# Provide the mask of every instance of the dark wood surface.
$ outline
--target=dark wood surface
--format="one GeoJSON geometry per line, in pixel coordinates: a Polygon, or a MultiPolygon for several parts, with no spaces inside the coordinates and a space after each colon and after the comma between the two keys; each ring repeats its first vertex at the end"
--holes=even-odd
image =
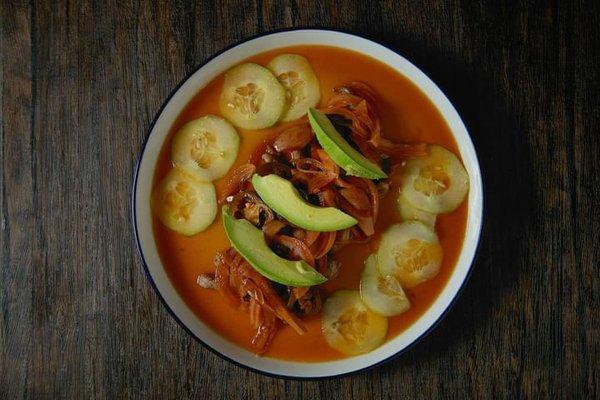
{"type": "Polygon", "coordinates": [[[600,82],[600,2],[428,2],[330,2],[261,1],[208,3],[181,1],[171,3],[139,2],[20,1],[0,0],[0,210],[0,398],[309,398],[314,399],[361,398],[600,398],[599,304],[600,82]],[[465,120],[479,152],[486,190],[486,220],[482,244],[472,277],[458,302],[438,328],[412,350],[385,366],[348,377],[317,382],[286,381],[261,376],[227,363],[198,344],[170,317],[147,282],[133,247],[129,201],[133,168],[151,120],[173,88],[210,55],[240,39],[276,28],[311,25],[346,29],[382,41],[415,62],[446,92],[465,120]]]}

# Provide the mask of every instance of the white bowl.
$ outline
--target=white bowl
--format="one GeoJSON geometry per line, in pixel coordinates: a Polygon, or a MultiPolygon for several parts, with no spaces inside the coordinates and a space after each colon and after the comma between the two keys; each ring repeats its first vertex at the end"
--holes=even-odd
{"type": "Polygon", "coordinates": [[[214,352],[235,363],[262,373],[284,377],[299,378],[321,378],[347,374],[377,365],[390,359],[404,351],[428,333],[442,318],[457,297],[469,274],[479,242],[483,209],[483,192],[481,174],[475,150],[466,128],[456,110],[440,89],[419,69],[397,53],[375,42],[351,34],[328,30],[314,29],[303,29],[271,33],[250,39],[218,53],[202,65],[171,94],[153,122],[139,158],[133,182],[132,203],[132,216],[137,247],[149,280],[174,318],[194,337],[214,352]],[[411,80],[435,105],[445,119],[454,136],[470,179],[469,204],[466,232],[463,247],[453,273],[439,296],[425,313],[406,330],[370,353],[335,361],[311,363],[284,361],[266,357],[259,357],[229,341],[206,325],[186,304],[169,279],[159,256],[153,236],[150,201],[153,173],[161,147],[178,114],[200,89],[228,68],[253,55],[277,48],[295,45],[322,45],[354,50],[383,62],[411,80]]]}

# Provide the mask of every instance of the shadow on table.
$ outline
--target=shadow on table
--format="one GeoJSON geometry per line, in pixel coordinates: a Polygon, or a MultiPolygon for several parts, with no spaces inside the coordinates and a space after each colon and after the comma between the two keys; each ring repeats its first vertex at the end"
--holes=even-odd
{"type": "Polygon", "coordinates": [[[461,295],[439,326],[405,354],[381,369],[384,373],[388,369],[403,365],[414,365],[415,360],[424,361],[430,358],[436,358],[459,347],[462,341],[471,341],[487,329],[501,329],[497,322],[492,320],[505,299],[510,297],[516,286],[523,261],[526,247],[523,235],[531,222],[527,211],[531,209],[531,191],[530,156],[525,133],[517,121],[517,116],[508,101],[510,87],[506,77],[492,74],[502,60],[474,60],[470,66],[450,55],[437,53],[419,43],[381,38],[374,38],[382,43],[396,50],[414,63],[436,82],[456,107],[472,137],[482,169],[485,195],[484,202],[484,227],[478,255],[470,278],[461,295]]]}

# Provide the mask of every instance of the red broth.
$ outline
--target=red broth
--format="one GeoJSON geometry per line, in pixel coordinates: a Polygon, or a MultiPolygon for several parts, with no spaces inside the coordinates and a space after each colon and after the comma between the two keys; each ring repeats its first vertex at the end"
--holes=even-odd
{"type": "MultiPolygon", "coordinates": [[[[362,81],[371,86],[378,95],[383,136],[395,141],[420,142],[438,144],[459,155],[457,146],[449,128],[438,110],[413,83],[383,63],[358,53],[338,48],[321,46],[299,46],[274,50],[251,57],[247,61],[266,65],[271,58],[281,53],[294,53],[302,55],[309,60],[321,84],[322,105],[330,98],[334,87],[349,81],[362,81]]],[[[250,343],[255,331],[250,325],[248,312],[231,307],[218,292],[201,288],[196,282],[198,274],[214,272],[213,259],[216,253],[229,247],[219,214],[212,225],[206,230],[192,237],[186,237],[168,229],[155,218],[153,222],[155,240],[163,263],[172,282],[189,307],[210,327],[229,340],[251,351],[250,343]]],[[[437,216],[436,230],[444,251],[444,257],[439,274],[435,278],[406,291],[412,305],[409,311],[389,319],[388,340],[406,329],[427,310],[445,286],[453,270],[462,247],[465,231],[468,206],[466,200],[458,209],[449,214],[437,216]]],[[[335,258],[341,262],[340,274],[322,287],[326,294],[339,289],[358,289],[363,263],[367,256],[377,248],[380,234],[390,225],[401,221],[395,206],[396,181],[382,202],[374,240],[366,244],[352,244],[336,253],[335,258]]],[[[302,320],[308,332],[300,337],[288,326],[281,327],[265,356],[282,359],[302,361],[319,361],[339,359],[346,357],[328,346],[321,332],[320,316],[313,316],[302,320]]],[[[158,183],[172,167],[169,155],[172,136],[184,123],[207,114],[221,114],[217,105],[224,76],[219,76],[199,91],[179,115],[162,147],[154,175],[154,185],[158,183]]],[[[249,161],[257,148],[273,138],[280,129],[280,125],[273,128],[253,131],[238,129],[241,141],[238,157],[232,169],[249,161]]],[[[218,199],[223,192],[228,175],[215,182],[218,199]]]]}

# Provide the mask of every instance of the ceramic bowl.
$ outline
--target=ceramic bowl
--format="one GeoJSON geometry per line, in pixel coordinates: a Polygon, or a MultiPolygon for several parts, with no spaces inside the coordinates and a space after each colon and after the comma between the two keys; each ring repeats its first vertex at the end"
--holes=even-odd
{"type": "Polygon", "coordinates": [[[378,365],[402,353],[433,329],[454,302],[466,281],[472,266],[478,245],[482,225],[483,205],[483,192],[481,174],[475,150],[467,129],[453,105],[435,83],[413,64],[399,54],[380,44],[355,35],[336,31],[317,29],[298,29],[266,34],[252,38],[222,51],[204,63],[169,96],[150,127],[149,133],[140,155],[134,177],[132,195],[132,217],[138,251],[150,282],[174,318],[196,339],[214,352],[239,365],[266,374],[292,378],[321,378],[347,374],[378,365]],[[316,45],[333,46],[356,51],[381,61],[411,80],[433,103],[445,119],[455,138],[465,167],[470,177],[469,206],[464,244],[453,273],[439,296],[425,313],[407,329],[372,352],[340,360],[312,363],[284,361],[267,357],[259,357],[224,338],[204,323],[186,304],[169,279],[159,256],[153,235],[150,201],[153,173],[161,147],[171,127],[179,113],[199,90],[224,71],[252,55],[278,48],[296,45],[316,45]]]}

